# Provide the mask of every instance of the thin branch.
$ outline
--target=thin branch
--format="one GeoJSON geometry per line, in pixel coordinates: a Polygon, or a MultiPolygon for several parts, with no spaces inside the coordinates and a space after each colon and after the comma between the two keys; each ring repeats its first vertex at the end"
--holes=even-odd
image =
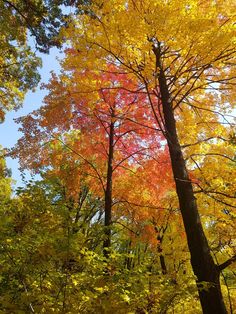
{"type": "Polygon", "coordinates": [[[125,157],[117,163],[114,167],[112,171],[114,172],[122,163],[135,155],[139,154],[143,151],[149,149],[147,148],[143,148],[139,150],[133,153],[132,153],[125,157]]]}
{"type": "Polygon", "coordinates": [[[113,225],[115,223],[120,225],[131,232],[137,236],[140,234],[138,232],[133,230],[122,223],[118,221],[112,221],[113,225]]]}
{"type": "Polygon", "coordinates": [[[209,141],[213,139],[219,139],[223,141],[227,141],[228,140],[224,138],[219,136],[211,136],[213,137],[209,137],[198,141],[194,143],[192,143],[181,145],[182,148],[184,148],[197,145],[202,143],[205,142],[209,141]]]}
{"type": "Polygon", "coordinates": [[[105,187],[102,179],[95,166],[88,160],[79,153],[72,148],[62,140],[57,137],[56,137],[52,134],[51,136],[55,139],[59,141],[61,143],[72,152],[77,155],[81,158],[87,163],[91,166],[91,168],[95,171],[100,182],[102,186],[102,187],[105,194],[105,187]]]}
{"type": "Polygon", "coordinates": [[[130,205],[131,206],[138,207],[142,207],[152,209],[165,210],[169,210],[169,207],[161,207],[149,205],[141,204],[136,203],[128,201],[129,200],[118,200],[114,202],[113,205],[115,205],[119,203],[125,203],[130,205]]]}
{"type": "Polygon", "coordinates": [[[217,156],[228,159],[229,160],[235,163],[236,163],[236,160],[235,160],[232,158],[226,155],[225,155],[218,153],[194,153],[196,154],[192,154],[185,159],[186,160],[187,160],[195,156],[217,156]]]}

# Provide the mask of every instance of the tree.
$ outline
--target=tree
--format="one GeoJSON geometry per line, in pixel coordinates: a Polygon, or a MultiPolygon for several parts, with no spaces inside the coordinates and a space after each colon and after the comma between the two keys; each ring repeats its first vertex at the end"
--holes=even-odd
{"type": "Polygon", "coordinates": [[[36,71],[37,67],[40,66],[40,61],[26,44],[26,29],[21,26],[16,16],[12,15],[12,11],[7,8],[4,2],[1,1],[0,7],[1,13],[1,23],[0,29],[1,33],[0,42],[0,51],[1,55],[0,60],[0,116],[1,120],[4,120],[5,112],[8,110],[19,107],[22,103],[25,94],[29,89],[33,89],[37,84],[39,80],[39,76],[36,71]]]}
{"type": "Polygon", "coordinates": [[[1,206],[4,206],[5,202],[8,202],[11,196],[12,190],[11,184],[12,184],[11,174],[10,170],[6,167],[6,162],[4,156],[4,151],[1,146],[0,149],[0,190],[1,190],[0,195],[0,200],[1,206]]]}
{"type": "MultiPolygon", "coordinates": [[[[2,206],[0,211],[1,221],[1,246],[0,250],[1,258],[0,264],[1,268],[1,311],[16,313],[20,311],[34,313],[48,312],[77,313],[120,311],[121,312],[135,311],[142,312],[151,309],[158,312],[176,306],[189,292],[182,290],[176,292],[176,285],[158,275],[158,266],[154,260],[152,250],[146,249],[145,254],[138,254],[142,245],[141,241],[131,248],[135,253],[121,251],[128,238],[125,230],[116,226],[116,245],[112,250],[108,261],[104,261],[102,244],[100,238],[103,231],[102,223],[103,201],[94,195],[88,187],[81,182],[77,201],[71,198],[66,187],[59,179],[53,176],[49,179],[45,179],[38,182],[30,182],[23,188],[18,189],[15,196],[2,206]],[[128,258],[135,260],[130,269],[124,266],[128,258]],[[107,276],[103,269],[108,269],[112,276],[107,276]],[[156,269],[150,277],[150,266],[156,269]],[[155,300],[154,296],[159,296],[155,300]]],[[[180,303],[180,308],[184,307],[180,303]]],[[[190,307],[186,305],[186,310],[190,307]]]]}
{"type": "MultiPolygon", "coordinates": [[[[73,62],[82,68],[95,68],[103,71],[108,59],[110,63],[118,64],[127,73],[131,73],[140,80],[140,85],[145,89],[158,124],[166,138],[168,145],[180,208],[183,219],[191,257],[191,263],[196,278],[202,308],[204,313],[227,313],[221,294],[219,278],[220,272],[225,266],[234,261],[234,256],[227,262],[217,266],[211,255],[210,248],[205,235],[201,221],[194,191],[197,184],[190,178],[186,163],[187,154],[183,152],[183,146],[198,144],[209,141],[213,145],[220,142],[223,138],[229,145],[229,127],[223,127],[221,116],[225,120],[233,104],[235,77],[235,36],[234,19],[231,13],[235,5],[232,1],[224,2],[206,2],[202,3],[198,1],[183,2],[175,1],[169,2],[146,0],[148,1],[99,1],[91,5],[93,16],[85,16],[75,21],[67,31],[68,37],[75,49],[79,49],[78,53],[73,62]],[[178,122],[182,122],[185,130],[188,126],[189,141],[181,132],[181,127],[178,122]],[[159,116],[154,113],[159,112],[159,116]]],[[[227,194],[218,189],[217,193],[223,197],[234,200],[235,196],[231,194],[227,194]]],[[[221,158],[222,154],[217,152],[219,145],[213,155],[221,158]]],[[[225,201],[227,207],[235,208],[235,204],[229,204],[225,201]]],[[[198,145],[198,154],[205,154],[198,145]]],[[[227,156],[230,163],[234,162],[233,157],[227,156]]],[[[200,162],[196,161],[195,166],[201,168],[200,162]]],[[[67,58],[66,65],[71,62],[67,58]]]]}
{"type": "MultiPolygon", "coordinates": [[[[0,51],[1,55],[0,60],[0,120],[3,121],[6,111],[19,108],[22,104],[25,95],[27,91],[34,89],[37,85],[40,79],[37,68],[41,66],[40,58],[38,58],[32,48],[28,44],[29,33],[35,39],[35,47],[39,52],[48,53],[50,48],[55,46],[59,48],[62,46],[62,41],[59,35],[61,28],[65,26],[68,22],[69,15],[63,12],[62,6],[71,8],[77,1],[58,0],[60,1],[29,1],[21,0],[13,1],[3,0],[0,4],[1,17],[0,18],[0,30],[1,34],[0,41],[0,51]]],[[[86,1],[80,1],[78,3],[86,3],[86,1]]]]}
{"type": "MultiPolygon", "coordinates": [[[[23,166],[36,170],[40,168],[42,164],[46,166],[51,165],[58,170],[57,174],[65,181],[73,196],[77,194],[77,185],[81,178],[86,172],[86,181],[93,191],[104,198],[105,227],[104,254],[108,255],[107,251],[111,245],[112,208],[126,196],[126,202],[130,196],[120,186],[128,179],[126,172],[137,173],[159,151],[160,156],[166,156],[166,152],[160,149],[161,138],[160,133],[151,116],[150,109],[146,104],[147,100],[145,95],[134,82],[129,79],[129,75],[119,72],[119,68],[109,64],[105,72],[98,74],[94,71],[81,71],[73,64],[69,75],[65,72],[58,78],[54,75],[50,83],[46,85],[50,93],[45,99],[46,105],[31,115],[18,120],[23,123],[22,131],[26,134],[18,143],[17,154],[20,158],[23,166]],[[52,143],[52,150],[45,147],[46,142],[52,143]],[[68,159],[68,154],[71,162],[62,161],[62,158],[68,159]],[[152,145],[153,138],[156,138],[156,144],[152,145]],[[113,184],[115,188],[113,196],[113,184]]],[[[78,51],[68,50],[66,55],[73,60],[78,51]]],[[[168,166],[164,169],[168,171],[168,166]]],[[[163,185],[163,190],[167,187],[163,185]]]]}
{"type": "Polygon", "coordinates": [[[34,37],[36,49],[44,53],[48,53],[50,48],[55,46],[59,48],[62,46],[62,41],[60,37],[60,32],[61,28],[66,27],[73,11],[80,14],[90,14],[85,9],[81,11],[76,7],[80,4],[86,5],[90,4],[90,0],[80,0],[76,1],[64,0],[42,0],[38,1],[32,0],[28,1],[24,0],[11,1],[3,0],[1,4],[2,19],[4,23],[10,20],[14,25],[13,29],[9,28],[3,28],[3,33],[11,31],[11,34],[15,34],[17,30],[21,30],[21,35],[25,40],[26,35],[24,31],[28,30],[33,39],[34,37]],[[66,13],[69,9],[71,10],[70,14],[66,13]]]}
{"type": "MultiPolygon", "coordinates": [[[[20,311],[34,313],[32,312],[55,311],[66,312],[68,308],[75,313],[79,311],[80,303],[75,302],[74,297],[78,298],[76,285],[78,284],[76,273],[82,274],[93,259],[89,248],[94,248],[100,243],[96,240],[99,233],[99,214],[95,219],[94,217],[99,211],[99,200],[94,199],[88,189],[81,186],[79,202],[75,204],[66,198],[65,190],[58,179],[46,180],[40,182],[28,183],[26,187],[19,189],[13,199],[8,200],[8,204],[1,208],[1,261],[1,310],[8,312],[16,313],[20,311]]],[[[90,274],[80,286],[86,287],[96,275],[90,267],[90,274]]],[[[98,266],[100,262],[99,257],[95,257],[96,261],[93,267],[98,266]]],[[[82,293],[79,299],[82,303],[86,293],[82,293]]]]}

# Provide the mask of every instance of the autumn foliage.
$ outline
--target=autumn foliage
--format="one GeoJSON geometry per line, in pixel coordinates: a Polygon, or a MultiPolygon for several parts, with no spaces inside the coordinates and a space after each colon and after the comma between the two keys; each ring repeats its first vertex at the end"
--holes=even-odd
{"type": "MultiPolygon", "coordinates": [[[[235,217],[235,124],[233,120],[235,91],[235,19],[232,13],[235,6],[234,1],[147,1],[100,0],[79,2],[77,12],[60,34],[60,39],[68,41],[59,76],[53,73],[50,81],[41,87],[47,91],[43,106],[28,115],[18,119],[22,136],[11,152],[11,156],[19,158],[21,168],[41,175],[41,181],[28,183],[25,188],[19,189],[14,197],[7,196],[1,206],[2,224],[2,296],[0,300],[3,311],[11,313],[82,313],[193,313],[216,314],[233,313],[235,307],[235,217]]],[[[9,190],[9,182],[3,170],[0,183],[9,190]]]]}

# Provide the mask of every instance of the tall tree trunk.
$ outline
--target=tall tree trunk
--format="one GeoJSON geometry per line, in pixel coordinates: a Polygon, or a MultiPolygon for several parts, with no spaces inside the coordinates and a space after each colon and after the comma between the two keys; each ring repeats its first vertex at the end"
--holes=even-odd
{"type": "Polygon", "coordinates": [[[176,187],[176,191],[178,196],[180,209],[182,216],[186,233],[188,245],[191,257],[191,263],[196,279],[201,306],[204,314],[223,314],[227,313],[221,291],[219,277],[220,273],[211,255],[209,246],[202,227],[195,197],[193,191],[193,187],[189,177],[181,148],[178,138],[175,119],[172,107],[171,96],[168,88],[164,71],[161,64],[160,47],[155,46],[153,50],[156,56],[156,65],[159,72],[159,84],[161,100],[162,101],[165,129],[172,166],[172,169],[176,187]]]}
{"type": "Polygon", "coordinates": [[[112,183],[113,165],[114,143],[114,110],[115,109],[111,108],[111,119],[109,131],[109,144],[108,153],[107,174],[107,178],[105,192],[105,217],[104,221],[105,231],[105,237],[103,245],[103,253],[106,258],[110,257],[109,256],[109,249],[111,245],[111,228],[112,206],[112,183]]]}

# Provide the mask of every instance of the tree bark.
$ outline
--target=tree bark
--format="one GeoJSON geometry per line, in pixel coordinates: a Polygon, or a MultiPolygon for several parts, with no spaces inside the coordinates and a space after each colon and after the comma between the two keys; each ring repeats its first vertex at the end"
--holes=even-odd
{"type": "Polygon", "coordinates": [[[105,258],[109,258],[109,251],[111,244],[111,228],[112,206],[112,182],[113,166],[114,144],[114,110],[115,109],[111,108],[111,119],[109,131],[109,144],[108,153],[107,174],[107,178],[105,192],[105,212],[104,225],[105,229],[104,234],[105,232],[105,238],[103,244],[103,253],[105,258]]]}
{"type": "Polygon", "coordinates": [[[201,306],[204,314],[223,314],[227,313],[221,291],[219,277],[220,273],[212,258],[207,240],[204,233],[199,214],[195,197],[194,196],[192,183],[189,177],[180,144],[178,138],[174,113],[172,107],[171,95],[168,88],[164,71],[161,64],[161,60],[160,47],[155,47],[153,48],[156,58],[156,66],[159,71],[159,75],[158,79],[159,83],[161,101],[162,101],[165,130],[171,160],[173,176],[175,181],[176,189],[179,201],[179,205],[183,220],[189,249],[191,257],[191,263],[196,279],[201,306]]]}
{"type": "Polygon", "coordinates": [[[157,234],[157,240],[158,242],[157,247],[157,251],[159,255],[160,262],[162,273],[163,275],[167,274],[167,269],[165,261],[165,258],[163,254],[162,254],[163,252],[162,245],[164,234],[167,228],[167,227],[159,229],[159,232],[157,227],[155,227],[155,230],[157,234]],[[160,233],[162,229],[162,236],[160,233]]]}

